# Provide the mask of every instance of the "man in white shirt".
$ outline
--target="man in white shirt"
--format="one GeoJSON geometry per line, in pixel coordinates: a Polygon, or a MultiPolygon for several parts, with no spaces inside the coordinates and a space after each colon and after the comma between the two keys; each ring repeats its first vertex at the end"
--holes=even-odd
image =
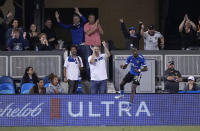
{"type": "Polygon", "coordinates": [[[106,46],[107,46],[106,42],[104,41],[103,40],[102,44],[104,47],[105,54],[101,54],[100,51],[100,47],[96,46],[92,47],[93,53],[92,55],[88,57],[88,60],[90,68],[91,79],[90,86],[91,90],[91,94],[99,94],[97,93],[103,94],[107,92],[107,79],[106,62],[106,58],[110,57],[110,53],[106,46]]]}
{"type": "Polygon", "coordinates": [[[65,59],[64,68],[64,82],[68,82],[69,88],[68,92],[69,94],[73,94],[77,93],[78,83],[78,82],[80,75],[80,70],[83,66],[82,60],[81,57],[77,56],[77,51],[76,46],[72,45],[70,51],[71,55],[67,57],[66,61],[65,59]]]}
{"type": "Polygon", "coordinates": [[[164,39],[163,35],[159,32],[155,31],[155,29],[153,25],[148,26],[148,31],[144,32],[144,26],[142,23],[141,30],[141,36],[143,37],[144,41],[144,50],[159,50],[159,45],[161,49],[164,49],[164,39]],[[159,43],[159,39],[160,41],[160,46],[159,43]]]}

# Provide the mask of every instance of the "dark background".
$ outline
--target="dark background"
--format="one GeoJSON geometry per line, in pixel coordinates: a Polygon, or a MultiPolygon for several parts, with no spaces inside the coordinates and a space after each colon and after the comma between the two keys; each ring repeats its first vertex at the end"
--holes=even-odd
{"type": "MultiPolygon", "coordinates": [[[[189,17],[193,22],[197,23],[197,20],[200,15],[200,0],[152,0],[148,1],[144,0],[139,1],[135,0],[118,1],[114,0],[94,0],[96,1],[88,0],[83,1],[75,0],[68,1],[64,0],[60,0],[55,2],[55,0],[24,0],[24,4],[23,4],[23,0],[15,0],[23,6],[24,5],[24,10],[16,6],[15,13],[15,18],[18,18],[23,25],[27,28],[29,28],[30,24],[34,23],[38,24],[39,30],[43,27],[44,20],[48,17],[52,17],[55,21],[54,15],[54,11],[58,9],[60,13],[62,22],[66,24],[72,23],[73,7],[80,7],[80,10],[86,18],[89,13],[93,13],[100,17],[100,21],[104,30],[105,34],[102,39],[110,40],[114,40],[115,44],[118,49],[124,49],[124,39],[121,33],[119,22],[120,17],[124,16],[127,26],[133,25],[137,27],[137,21],[142,20],[146,25],[153,24],[155,25],[157,30],[164,34],[167,49],[179,49],[180,41],[180,36],[178,30],[179,25],[183,19],[184,15],[187,13],[189,17]],[[37,8],[37,3],[39,3],[39,8],[37,8]],[[25,18],[22,17],[25,16],[25,18]]],[[[71,38],[69,32],[60,28],[56,27],[58,25],[55,25],[57,31],[63,33],[58,33],[58,37],[59,37],[67,42],[71,42],[71,38]]],[[[140,48],[142,49],[143,45],[142,46],[143,41],[141,40],[140,48]]],[[[5,0],[1,0],[0,3],[1,3],[5,0]]]]}
{"type": "Polygon", "coordinates": [[[189,19],[193,21],[196,25],[197,24],[198,18],[200,15],[200,1],[198,0],[163,0],[163,2],[161,2],[162,12],[162,16],[165,17],[163,21],[161,18],[161,26],[164,27],[164,32],[166,43],[168,49],[179,49],[180,47],[180,37],[178,29],[180,24],[181,23],[183,19],[185,14],[188,14],[189,19]]]}

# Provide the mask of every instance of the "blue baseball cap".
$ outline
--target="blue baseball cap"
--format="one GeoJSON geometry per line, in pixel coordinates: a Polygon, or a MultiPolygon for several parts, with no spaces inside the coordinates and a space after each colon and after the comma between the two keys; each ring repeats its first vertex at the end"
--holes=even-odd
{"type": "Polygon", "coordinates": [[[136,30],[136,28],[132,26],[129,28],[129,32],[131,30],[136,30]]]}

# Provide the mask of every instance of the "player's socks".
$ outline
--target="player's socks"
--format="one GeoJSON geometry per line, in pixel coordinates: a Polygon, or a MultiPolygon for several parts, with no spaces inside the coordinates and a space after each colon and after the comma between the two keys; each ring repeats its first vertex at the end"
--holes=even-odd
{"type": "Polygon", "coordinates": [[[132,107],[132,103],[129,102],[129,107],[132,107]]]}
{"type": "Polygon", "coordinates": [[[129,104],[127,108],[126,107],[125,111],[128,112],[130,111],[132,107],[132,103],[129,102],[129,104]]]}

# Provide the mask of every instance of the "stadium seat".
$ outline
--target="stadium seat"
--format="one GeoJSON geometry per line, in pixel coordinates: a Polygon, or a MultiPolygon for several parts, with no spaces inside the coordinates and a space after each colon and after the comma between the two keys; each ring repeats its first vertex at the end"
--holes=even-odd
{"type": "Polygon", "coordinates": [[[0,94],[15,94],[15,89],[13,84],[9,83],[2,83],[4,84],[0,84],[0,94]]]}
{"type": "Polygon", "coordinates": [[[44,84],[50,83],[49,78],[48,80],[48,76],[45,76],[43,80],[44,80],[44,84]]]}
{"type": "Polygon", "coordinates": [[[77,93],[80,94],[82,93],[82,84],[80,79],[78,82],[78,84],[77,93]]]}
{"type": "Polygon", "coordinates": [[[196,93],[194,94],[199,93],[200,93],[200,90],[196,91],[180,91],[177,93],[196,93]]]}
{"type": "Polygon", "coordinates": [[[14,81],[13,78],[12,78],[8,76],[4,76],[0,77],[0,84],[6,83],[10,83],[14,85],[14,81]]]}
{"type": "Polygon", "coordinates": [[[24,83],[21,88],[21,94],[29,94],[30,89],[35,85],[32,83],[24,83]]]}
{"type": "Polygon", "coordinates": [[[49,87],[50,83],[45,83],[44,87],[47,88],[49,87]]]}

